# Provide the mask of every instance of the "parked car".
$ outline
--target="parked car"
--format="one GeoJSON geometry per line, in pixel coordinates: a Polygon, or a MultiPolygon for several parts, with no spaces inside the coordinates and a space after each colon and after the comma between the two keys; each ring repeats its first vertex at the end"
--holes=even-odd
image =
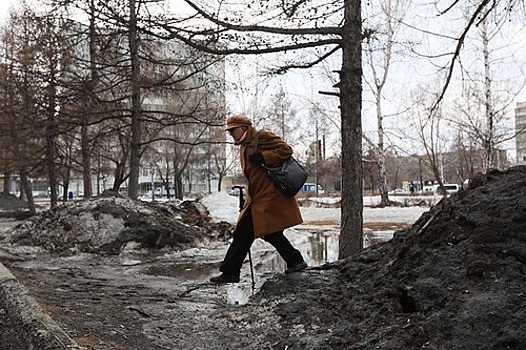
{"type": "Polygon", "coordinates": [[[393,195],[400,194],[408,194],[409,192],[407,190],[400,188],[396,189],[395,189],[389,192],[389,194],[395,194],[393,195]]]}
{"type": "Polygon", "coordinates": [[[317,187],[317,192],[318,194],[322,194],[325,192],[323,187],[321,185],[313,183],[305,183],[302,188],[301,191],[301,192],[305,192],[316,193],[316,185],[317,187]]]}
{"type": "MultiPolygon", "coordinates": [[[[457,184],[444,184],[444,188],[447,194],[451,194],[456,193],[461,190],[462,186],[457,184]]],[[[443,190],[439,187],[438,186],[436,190],[437,194],[443,194],[443,190]]]]}
{"type": "MultiPolygon", "coordinates": [[[[162,186],[164,187],[156,187],[154,191],[155,197],[159,198],[163,197],[167,197],[167,192],[168,194],[166,187],[162,186]]],[[[170,194],[172,197],[175,193],[175,189],[172,185],[169,189],[170,194]]]]}
{"type": "MultiPolygon", "coordinates": [[[[438,184],[434,184],[432,185],[424,186],[424,192],[431,194],[442,195],[443,191],[442,190],[438,184]]],[[[462,189],[462,185],[445,183],[444,186],[445,190],[447,194],[451,194],[456,193],[462,189]]]]}

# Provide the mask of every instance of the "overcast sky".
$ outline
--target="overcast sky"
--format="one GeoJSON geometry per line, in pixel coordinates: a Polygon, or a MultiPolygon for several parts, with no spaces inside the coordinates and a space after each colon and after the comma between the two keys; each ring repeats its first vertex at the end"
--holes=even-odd
{"type": "Polygon", "coordinates": [[[2,0],[2,5],[0,8],[0,21],[2,22],[7,18],[9,11],[9,10],[12,5],[13,4],[18,2],[18,0],[2,0]]]}

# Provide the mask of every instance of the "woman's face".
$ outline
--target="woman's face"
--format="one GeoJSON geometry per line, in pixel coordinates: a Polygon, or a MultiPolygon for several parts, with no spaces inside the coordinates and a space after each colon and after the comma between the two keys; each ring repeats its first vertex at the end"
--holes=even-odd
{"type": "Polygon", "coordinates": [[[237,127],[233,128],[228,130],[228,131],[231,136],[234,140],[235,142],[239,142],[243,136],[245,131],[242,127],[237,127]]]}

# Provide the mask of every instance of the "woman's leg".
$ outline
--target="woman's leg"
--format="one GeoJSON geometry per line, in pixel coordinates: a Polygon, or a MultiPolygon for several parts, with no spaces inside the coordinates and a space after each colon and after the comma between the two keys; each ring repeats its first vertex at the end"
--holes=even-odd
{"type": "Polygon", "coordinates": [[[226,275],[239,276],[244,261],[254,241],[252,218],[251,215],[250,208],[248,208],[241,219],[234,232],[232,242],[228,249],[223,262],[219,270],[226,275]]]}
{"type": "Polygon", "coordinates": [[[271,244],[278,252],[285,261],[289,268],[303,263],[304,265],[304,260],[299,250],[293,247],[289,240],[284,236],[283,231],[279,231],[277,232],[263,237],[263,239],[271,244]]]}

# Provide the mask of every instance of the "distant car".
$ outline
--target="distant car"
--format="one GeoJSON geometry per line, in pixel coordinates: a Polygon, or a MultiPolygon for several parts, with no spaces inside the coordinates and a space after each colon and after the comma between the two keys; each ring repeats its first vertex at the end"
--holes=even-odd
{"type": "MultiPolygon", "coordinates": [[[[164,187],[156,187],[154,191],[154,194],[156,198],[167,197],[168,194],[167,189],[167,188],[163,186],[164,187]]],[[[174,196],[175,192],[175,188],[172,186],[168,188],[170,195],[170,196],[174,196]]]]}
{"type": "Polygon", "coordinates": [[[317,185],[314,183],[306,183],[302,186],[301,191],[302,192],[307,192],[316,193],[316,189],[318,192],[318,194],[323,194],[325,193],[324,188],[320,185],[319,184],[317,185]]]}
{"type": "MultiPolygon", "coordinates": [[[[447,194],[452,194],[456,193],[462,189],[462,186],[458,184],[444,184],[444,188],[447,194]]],[[[436,193],[439,194],[443,194],[443,190],[438,186],[436,190],[436,193]]]]}
{"type": "Polygon", "coordinates": [[[389,194],[408,194],[408,191],[404,189],[398,188],[399,189],[395,189],[389,192],[389,194]]]}

